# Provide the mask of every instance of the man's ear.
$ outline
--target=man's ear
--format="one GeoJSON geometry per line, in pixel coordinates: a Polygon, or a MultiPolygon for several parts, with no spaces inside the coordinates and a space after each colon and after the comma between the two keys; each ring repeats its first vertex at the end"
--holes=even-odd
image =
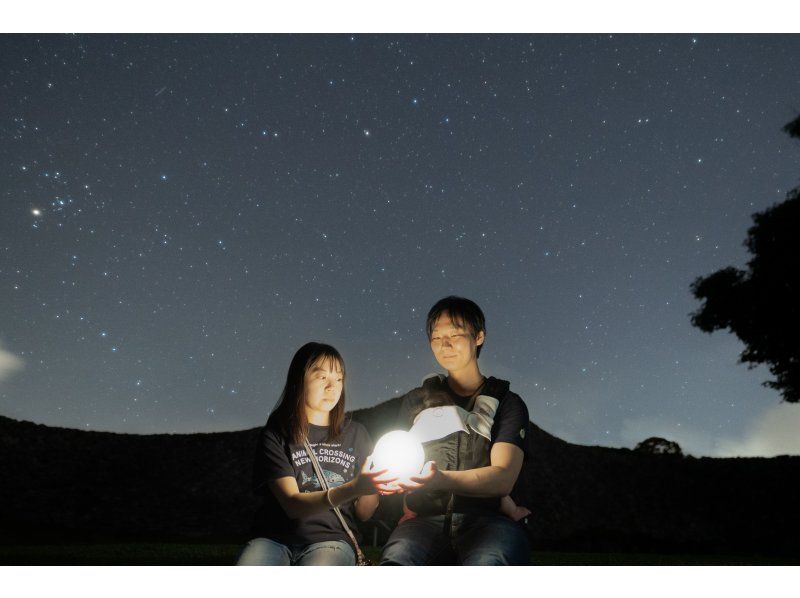
{"type": "Polygon", "coordinates": [[[476,344],[477,346],[481,346],[484,342],[485,338],[485,332],[481,330],[476,336],[476,344]]]}

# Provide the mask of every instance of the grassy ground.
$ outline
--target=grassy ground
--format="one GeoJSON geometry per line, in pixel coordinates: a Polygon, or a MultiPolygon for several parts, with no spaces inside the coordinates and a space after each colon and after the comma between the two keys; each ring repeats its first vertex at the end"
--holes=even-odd
{"type": "MultiPolygon", "coordinates": [[[[0,565],[230,565],[234,563],[241,549],[241,545],[229,544],[177,544],[155,543],[130,543],[124,544],[34,545],[0,546],[0,565]]],[[[531,556],[531,564],[538,565],[779,565],[800,564],[800,557],[781,557],[757,555],[736,556],[716,555],[669,555],[647,554],[590,553],[542,552],[534,551],[531,556]]],[[[367,556],[373,559],[379,557],[379,549],[366,548],[367,556]]]]}

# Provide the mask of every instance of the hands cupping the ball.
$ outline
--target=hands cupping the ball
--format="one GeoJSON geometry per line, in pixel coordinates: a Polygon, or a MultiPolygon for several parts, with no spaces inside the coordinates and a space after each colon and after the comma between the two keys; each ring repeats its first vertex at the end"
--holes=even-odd
{"type": "Polygon", "coordinates": [[[436,484],[441,475],[434,462],[424,463],[424,451],[421,444],[414,435],[403,431],[392,431],[381,437],[375,446],[373,453],[366,461],[359,476],[363,485],[372,484],[372,492],[384,495],[416,491],[424,487],[429,488],[436,484]]]}

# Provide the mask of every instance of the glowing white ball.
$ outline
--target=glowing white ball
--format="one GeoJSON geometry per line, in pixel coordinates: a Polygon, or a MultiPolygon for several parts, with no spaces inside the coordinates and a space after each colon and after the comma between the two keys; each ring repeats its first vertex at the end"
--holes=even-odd
{"type": "Polygon", "coordinates": [[[373,468],[377,470],[384,469],[389,470],[384,476],[395,477],[405,479],[419,474],[424,464],[424,451],[421,443],[410,433],[403,431],[392,431],[381,437],[376,444],[373,453],[373,468]]]}

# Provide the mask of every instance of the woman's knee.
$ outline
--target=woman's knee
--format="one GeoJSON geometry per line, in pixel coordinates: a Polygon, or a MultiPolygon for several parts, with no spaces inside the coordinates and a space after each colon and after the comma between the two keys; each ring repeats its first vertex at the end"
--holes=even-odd
{"type": "Polygon", "coordinates": [[[327,541],[325,542],[313,543],[305,548],[298,557],[295,563],[297,565],[336,566],[351,566],[355,565],[356,561],[355,553],[352,547],[345,541],[327,541]]]}
{"type": "Polygon", "coordinates": [[[239,557],[237,564],[246,566],[255,565],[289,565],[291,562],[291,552],[288,547],[284,545],[265,538],[255,538],[246,545],[239,557]]]}

